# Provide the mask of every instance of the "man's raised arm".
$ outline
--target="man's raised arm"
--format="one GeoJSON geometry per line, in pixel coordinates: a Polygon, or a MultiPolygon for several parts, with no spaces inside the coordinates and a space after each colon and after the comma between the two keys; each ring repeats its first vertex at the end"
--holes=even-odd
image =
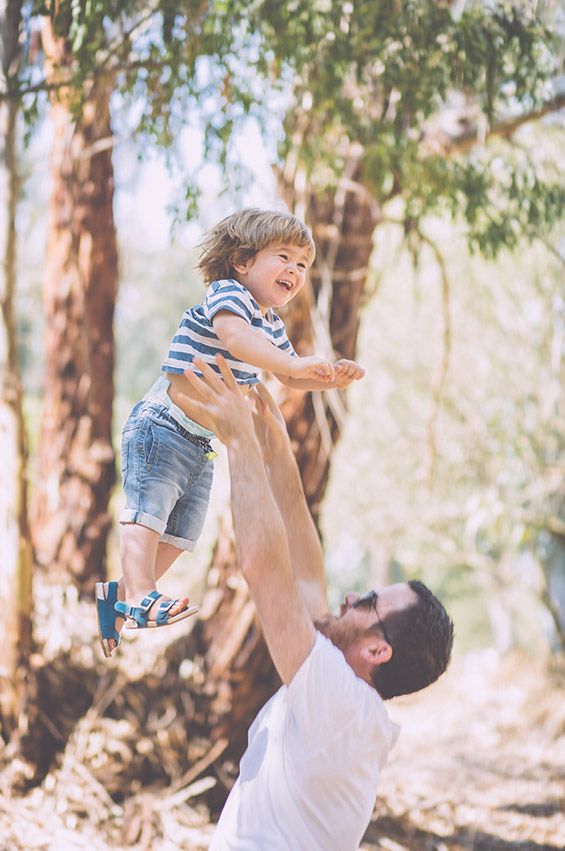
{"type": "Polygon", "coordinates": [[[183,402],[189,414],[198,420],[205,412],[219,439],[227,446],[231,481],[231,500],[238,561],[257,609],[269,651],[283,682],[289,683],[315,644],[315,631],[309,611],[292,569],[286,530],[268,481],[260,447],[255,435],[251,407],[243,397],[224,359],[218,355],[217,359],[224,381],[209,366],[198,360],[194,361],[204,378],[199,378],[193,373],[185,373],[199,401],[185,397],[183,402]]]}
{"type": "Polygon", "coordinates": [[[268,480],[286,528],[292,566],[313,620],[321,618],[327,611],[326,584],[322,549],[318,533],[307,504],[300,474],[282,415],[272,396],[263,384],[259,384],[255,390],[258,415],[254,417],[256,434],[261,446],[268,474],[268,480]]]}

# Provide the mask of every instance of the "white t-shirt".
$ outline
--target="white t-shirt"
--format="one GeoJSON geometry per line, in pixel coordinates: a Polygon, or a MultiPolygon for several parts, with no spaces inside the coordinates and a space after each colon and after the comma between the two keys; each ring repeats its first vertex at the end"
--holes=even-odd
{"type": "Polygon", "coordinates": [[[318,632],[314,646],[288,687],[283,685],[261,710],[249,730],[248,747],[241,760],[239,776],[224,807],[209,851],[356,851],[368,824],[375,802],[378,778],[400,729],[390,721],[379,694],[355,674],[339,649],[318,632]]]}

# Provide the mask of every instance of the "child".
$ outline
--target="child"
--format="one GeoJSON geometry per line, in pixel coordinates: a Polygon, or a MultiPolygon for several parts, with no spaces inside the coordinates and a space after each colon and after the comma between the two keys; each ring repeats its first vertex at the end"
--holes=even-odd
{"type": "Polygon", "coordinates": [[[205,417],[195,423],[182,408],[182,395],[193,397],[192,388],[184,372],[193,369],[193,357],[199,357],[219,373],[214,356],[222,353],[239,384],[250,388],[259,381],[260,369],[271,370],[282,383],[307,390],[344,387],[365,374],[353,361],[341,360],[334,365],[318,356],[298,357],[286,335],[284,324],[273,309],[286,305],[304,286],[306,270],[314,260],[315,248],[310,232],[300,220],[286,213],[247,209],[225,218],[204,237],[199,267],[209,285],[203,302],[185,311],[161,368],[163,373],[142,400],[135,405],[124,427],[122,438],[122,479],[127,503],[120,516],[120,546],[124,578],[120,582],[96,583],[96,594],[100,642],[107,658],[119,643],[120,613],[132,628],[161,627],[178,621],[198,611],[185,597],[172,601],[155,591],[155,584],[183,550],[192,551],[200,535],[207,511],[213,469],[212,432],[205,417]]]}

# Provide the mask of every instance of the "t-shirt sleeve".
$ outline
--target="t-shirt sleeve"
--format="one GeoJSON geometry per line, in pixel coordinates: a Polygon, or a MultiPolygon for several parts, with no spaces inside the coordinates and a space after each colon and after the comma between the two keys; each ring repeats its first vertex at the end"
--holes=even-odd
{"type": "Polygon", "coordinates": [[[227,311],[235,314],[251,324],[255,311],[255,307],[252,297],[246,288],[234,280],[223,280],[213,282],[208,289],[203,304],[204,315],[211,322],[214,316],[221,311],[227,311]]]}
{"type": "Polygon", "coordinates": [[[343,732],[347,732],[347,738],[363,742],[368,730],[378,731],[379,742],[373,742],[385,759],[395,739],[395,734],[382,700],[374,689],[357,677],[339,649],[318,632],[315,643],[309,655],[295,675],[287,689],[287,699],[292,710],[298,732],[310,751],[320,748],[327,749],[343,732]]]}

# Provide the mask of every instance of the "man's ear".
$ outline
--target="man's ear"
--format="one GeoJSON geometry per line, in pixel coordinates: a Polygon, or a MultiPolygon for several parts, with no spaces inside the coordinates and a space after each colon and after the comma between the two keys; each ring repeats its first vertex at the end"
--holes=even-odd
{"type": "Polygon", "coordinates": [[[391,645],[383,639],[376,636],[371,636],[361,649],[361,657],[372,667],[388,663],[392,657],[393,651],[391,645]]]}

